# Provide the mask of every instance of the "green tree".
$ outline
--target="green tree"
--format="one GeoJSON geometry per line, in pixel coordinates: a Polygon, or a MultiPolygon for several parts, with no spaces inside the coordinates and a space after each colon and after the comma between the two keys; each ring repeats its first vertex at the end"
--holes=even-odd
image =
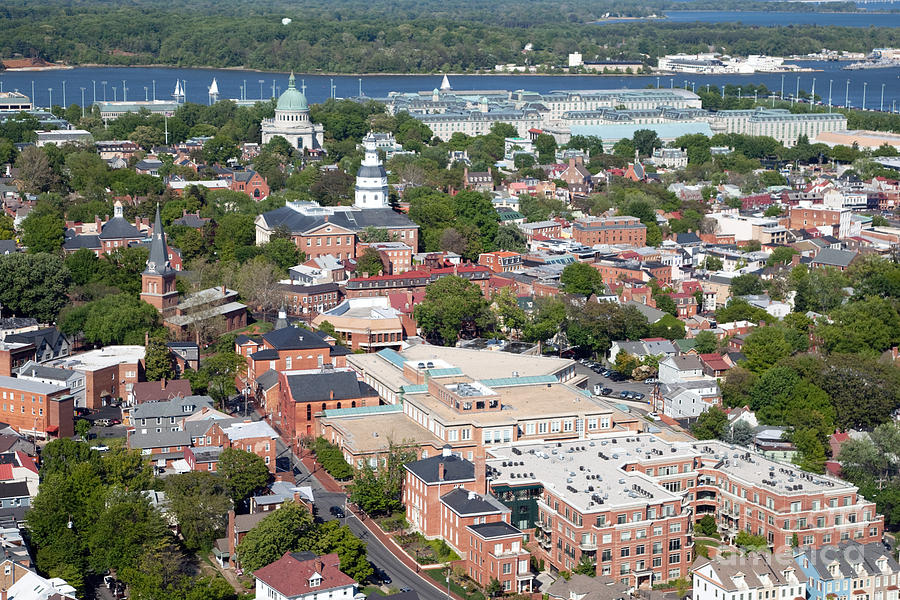
{"type": "Polygon", "coordinates": [[[305,256],[291,239],[275,238],[261,246],[263,255],[270,261],[281,269],[286,270],[294,266],[299,264],[305,260],[305,256]]]}
{"type": "Polygon", "coordinates": [[[709,537],[716,535],[718,532],[718,527],[715,518],[711,515],[706,514],[695,523],[695,530],[698,535],[709,537]]]}
{"type": "Polygon", "coordinates": [[[748,273],[733,278],[731,282],[731,292],[732,296],[737,297],[747,295],[755,295],[764,293],[764,287],[760,278],[756,275],[748,273]]]}
{"type": "Polygon", "coordinates": [[[67,303],[67,291],[71,278],[69,271],[59,257],[46,254],[28,254],[15,253],[0,256],[0,302],[6,311],[11,311],[15,316],[33,317],[44,323],[54,322],[59,312],[67,303]]]}
{"type": "Polygon", "coordinates": [[[109,569],[121,570],[136,566],[146,546],[155,544],[165,539],[168,535],[167,526],[160,513],[150,506],[148,498],[136,491],[125,492],[113,489],[105,501],[104,510],[99,514],[91,529],[87,544],[91,570],[96,573],[102,573],[109,569]]]}
{"type": "Polygon", "coordinates": [[[147,332],[153,332],[159,325],[159,312],[151,305],[129,294],[114,294],[77,307],[71,307],[62,313],[59,322],[60,330],[67,334],[74,335],[80,332],[86,341],[103,345],[118,344],[142,344],[147,332]]]}
{"type": "Polygon", "coordinates": [[[634,132],[632,139],[634,147],[639,151],[641,155],[650,156],[654,149],[662,147],[662,143],[655,130],[649,129],[639,129],[634,132]]]}
{"type": "Polygon", "coordinates": [[[707,256],[704,260],[704,269],[712,271],[718,271],[722,270],[723,266],[723,262],[721,258],[714,256],[707,256]]]}
{"type": "Polygon", "coordinates": [[[713,439],[720,439],[723,435],[728,423],[727,415],[718,406],[712,406],[706,411],[702,413],[692,427],[691,432],[698,440],[713,439]]]}
{"type": "Polygon", "coordinates": [[[560,281],[563,289],[566,293],[590,296],[603,290],[604,286],[600,272],[589,264],[580,262],[575,262],[566,266],[563,270],[560,276],[560,281]]]}
{"type": "Polygon", "coordinates": [[[816,331],[823,339],[825,348],[830,352],[853,353],[863,352],[872,354],[881,352],[900,342],[900,316],[890,299],[871,297],[864,300],[851,302],[836,309],[830,314],[831,322],[817,327],[816,331]]]}
{"type": "Polygon", "coordinates": [[[582,554],[581,558],[573,570],[573,574],[579,574],[586,575],[590,577],[596,577],[596,565],[586,554],[582,554]]]}
{"type": "Polygon", "coordinates": [[[235,505],[241,504],[255,491],[263,487],[268,483],[270,476],[269,470],[262,457],[250,452],[233,448],[226,448],[221,454],[218,461],[218,472],[223,481],[225,488],[235,505]]]}
{"type": "Polygon", "coordinates": [[[299,550],[304,539],[314,535],[315,527],[312,516],[303,505],[293,502],[285,502],[281,507],[267,516],[244,536],[237,548],[237,556],[244,571],[252,572],[275,561],[286,552],[299,550]]]}
{"type": "Polygon", "coordinates": [[[33,146],[27,146],[17,157],[15,164],[19,171],[19,177],[23,183],[25,190],[29,192],[38,193],[47,192],[59,183],[59,179],[51,164],[46,152],[40,148],[33,146]]]}
{"type": "Polygon", "coordinates": [[[537,297],[535,301],[535,308],[531,320],[525,324],[523,334],[525,339],[533,342],[550,340],[560,332],[566,320],[566,307],[561,299],[554,297],[537,297]]]}
{"type": "Polygon", "coordinates": [[[21,239],[22,244],[27,247],[29,254],[41,253],[58,254],[62,246],[64,239],[65,222],[60,215],[52,212],[41,212],[33,211],[22,221],[21,228],[22,232],[21,239]]]}
{"type": "Polygon", "coordinates": [[[824,469],[826,460],[825,448],[817,432],[811,429],[802,429],[792,433],[790,437],[791,441],[797,449],[799,454],[795,457],[794,462],[804,470],[816,473],[824,473],[824,469]]]}
{"type": "Polygon", "coordinates": [[[491,577],[490,581],[487,584],[484,589],[486,595],[492,598],[501,595],[503,592],[503,588],[501,583],[496,577],[491,577]]]}
{"type": "Polygon", "coordinates": [[[495,240],[495,244],[498,249],[515,252],[524,253],[527,249],[526,239],[523,233],[517,227],[509,225],[501,225],[498,229],[495,240]]]}
{"type": "Polygon", "coordinates": [[[213,473],[205,472],[190,472],[171,476],[166,479],[165,490],[170,503],[169,510],[177,520],[186,546],[189,550],[209,549],[225,528],[228,512],[233,506],[221,478],[213,473]]]}
{"type": "Polygon", "coordinates": [[[368,247],[358,259],[356,269],[358,273],[366,273],[371,276],[377,275],[381,274],[384,269],[384,264],[378,251],[372,247],[368,247]]]}
{"type": "Polygon", "coordinates": [[[92,426],[89,420],[83,419],[78,419],[75,423],[75,429],[76,433],[82,440],[86,440],[89,432],[92,426]]]}
{"type": "Polygon", "coordinates": [[[15,234],[14,221],[12,217],[6,214],[0,214],[0,240],[10,240],[15,238],[15,234]]]}
{"type": "Polygon", "coordinates": [[[211,397],[220,405],[231,395],[236,392],[235,377],[246,367],[246,359],[232,350],[225,350],[215,354],[204,361],[201,368],[208,376],[208,390],[211,397]]]}
{"type": "Polygon", "coordinates": [[[557,147],[556,141],[551,135],[544,133],[540,133],[535,140],[535,149],[538,153],[540,162],[543,164],[551,163],[555,161],[555,154],[557,147]]]}
{"type": "Polygon", "coordinates": [[[416,320],[428,338],[444,345],[452,345],[465,333],[474,333],[484,329],[489,325],[491,318],[489,307],[478,286],[459,276],[446,276],[428,285],[424,299],[414,310],[416,320]]]}
{"type": "Polygon", "coordinates": [[[791,262],[793,255],[797,253],[792,247],[783,246],[777,248],[772,252],[767,260],[767,266],[784,265],[791,262]]]}
{"type": "Polygon", "coordinates": [[[785,340],[784,330],[779,327],[769,326],[756,328],[748,335],[743,346],[742,351],[747,358],[748,368],[755,373],[761,373],[791,354],[791,345],[785,340]]]}
{"type": "Polygon", "coordinates": [[[748,552],[754,551],[759,552],[764,552],[768,551],[768,544],[766,538],[760,535],[754,535],[742,530],[737,533],[734,542],[738,547],[748,552]]]}
{"type": "Polygon", "coordinates": [[[174,366],[170,350],[163,339],[158,336],[152,336],[145,345],[145,377],[147,381],[159,381],[165,379],[172,379],[174,376],[174,366]]]}
{"type": "Polygon", "coordinates": [[[627,377],[631,377],[634,369],[640,366],[640,361],[633,355],[625,351],[621,351],[617,353],[614,367],[616,371],[627,377]]]}
{"type": "Polygon", "coordinates": [[[524,310],[518,305],[518,300],[511,287],[505,287],[494,293],[491,300],[493,308],[498,320],[507,330],[515,335],[524,327],[527,322],[527,317],[524,310]]]}
{"type": "Polygon", "coordinates": [[[669,340],[684,339],[686,334],[684,322],[670,314],[667,314],[654,323],[648,326],[647,334],[652,337],[662,337],[669,340]]]}
{"type": "Polygon", "coordinates": [[[80,248],[74,253],[68,255],[65,259],[65,264],[71,274],[72,282],[76,285],[84,285],[92,281],[99,272],[100,265],[100,261],[96,255],[88,248],[80,248]]]}
{"type": "Polygon", "coordinates": [[[669,295],[665,293],[661,293],[654,296],[656,303],[656,308],[665,312],[673,316],[677,316],[678,309],[674,299],[669,295]]]}
{"type": "Polygon", "coordinates": [[[715,352],[718,344],[718,339],[711,331],[702,331],[694,337],[695,343],[694,349],[700,354],[705,354],[715,352]]]}

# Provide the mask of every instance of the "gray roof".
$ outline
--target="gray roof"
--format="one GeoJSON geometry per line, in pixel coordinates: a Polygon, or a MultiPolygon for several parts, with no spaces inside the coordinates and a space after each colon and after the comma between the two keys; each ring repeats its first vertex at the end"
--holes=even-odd
{"type": "Polygon", "coordinates": [[[79,372],[72,370],[45,366],[33,361],[28,361],[19,369],[18,373],[20,378],[25,378],[29,377],[45,379],[49,379],[62,382],[67,382],[70,378],[82,376],[79,372]]]}
{"type": "Polygon", "coordinates": [[[573,594],[581,600],[622,600],[630,597],[628,590],[629,586],[617,583],[612,578],[603,576],[592,577],[575,573],[568,578],[560,577],[547,588],[546,592],[550,598],[566,600],[570,600],[573,594]]]}
{"type": "Polygon", "coordinates": [[[646,317],[649,324],[653,324],[663,318],[667,313],[666,312],[633,300],[628,300],[622,304],[627,307],[630,306],[634,307],[646,317]]]}
{"type": "Polygon", "coordinates": [[[456,455],[448,456],[441,455],[425,458],[408,464],[404,467],[427,483],[438,483],[439,464],[444,464],[444,477],[442,481],[460,481],[475,480],[474,464],[456,455]]]}
{"type": "Polygon", "coordinates": [[[476,525],[469,525],[467,528],[481,537],[487,539],[504,537],[508,537],[512,535],[521,535],[521,531],[508,523],[502,521],[498,522],[484,523],[476,525]]]}
{"type": "Polygon", "coordinates": [[[462,516],[466,516],[503,513],[510,512],[510,509],[502,504],[492,496],[488,495],[483,495],[461,488],[456,488],[440,498],[451,510],[462,516]]]}
{"type": "Polygon", "coordinates": [[[743,583],[751,589],[772,587],[774,585],[788,584],[789,580],[784,574],[789,571],[793,571],[800,583],[804,583],[804,574],[788,554],[773,554],[752,553],[746,556],[732,557],[726,560],[722,559],[706,561],[701,565],[696,565],[695,570],[700,566],[710,565],[715,572],[722,588],[727,592],[735,592],[745,589],[734,580],[743,576],[743,583]],[[763,574],[768,577],[771,583],[765,584],[762,578],[763,574]]]}
{"type": "Polygon", "coordinates": [[[191,438],[189,433],[185,431],[163,431],[158,433],[154,431],[151,431],[146,434],[137,433],[137,432],[131,434],[128,439],[129,447],[133,449],[143,449],[178,446],[190,446],[191,442],[191,438]]]}
{"type": "Polygon", "coordinates": [[[203,396],[196,395],[160,402],[149,402],[137,405],[131,409],[131,419],[166,417],[189,415],[205,407],[213,408],[213,400],[208,396],[203,396]]]}
{"type": "Polygon", "coordinates": [[[273,229],[282,225],[286,226],[293,232],[304,232],[324,224],[327,222],[352,231],[360,231],[368,227],[393,228],[417,228],[416,224],[407,217],[389,208],[341,211],[335,211],[331,214],[304,214],[288,206],[284,206],[262,215],[267,225],[273,229]]]}
{"type": "Polygon", "coordinates": [[[324,336],[318,332],[296,327],[283,327],[285,328],[273,330],[262,335],[263,339],[277,350],[288,350],[321,348],[330,347],[330,344],[324,340],[324,336]]]}
{"type": "Polygon", "coordinates": [[[270,389],[278,385],[278,372],[274,370],[270,369],[255,379],[258,386],[265,390],[270,389]]]}
{"type": "Polygon", "coordinates": [[[341,400],[354,399],[378,394],[370,386],[359,381],[354,371],[347,370],[343,371],[319,371],[307,373],[290,374],[286,376],[288,386],[295,401],[300,402],[311,402],[329,400],[341,400]]]}
{"type": "Polygon", "coordinates": [[[162,225],[160,216],[159,205],[157,204],[152,237],[147,266],[143,273],[145,274],[166,275],[174,272],[169,263],[166,238],[162,225]]]}
{"type": "Polygon", "coordinates": [[[81,248],[96,249],[101,247],[100,237],[97,235],[71,235],[66,237],[63,243],[63,249],[68,250],[77,250],[81,248]]]}
{"type": "Polygon", "coordinates": [[[99,235],[100,240],[109,239],[140,238],[144,235],[140,233],[135,226],[123,217],[114,217],[104,224],[99,235]]]}
{"type": "Polygon", "coordinates": [[[0,483],[0,498],[26,498],[30,496],[27,483],[23,481],[16,482],[8,482],[0,483]]]}
{"type": "Polygon", "coordinates": [[[896,574],[900,569],[900,565],[892,556],[890,551],[885,549],[883,545],[878,543],[861,544],[853,541],[849,541],[838,545],[825,546],[818,549],[802,548],[802,555],[808,558],[811,566],[818,572],[820,579],[825,580],[841,579],[847,577],[857,577],[854,565],[860,564],[869,575],[877,575],[881,572],[876,563],[883,558],[887,561],[887,569],[896,574]],[[828,567],[835,563],[838,567],[836,575],[832,575],[828,567]]]}
{"type": "Polygon", "coordinates": [[[812,261],[813,264],[820,264],[828,266],[837,266],[846,268],[857,255],[857,252],[841,250],[829,248],[824,248],[816,254],[812,261]]]}
{"type": "Polygon", "coordinates": [[[381,178],[386,177],[386,172],[383,166],[380,165],[376,166],[371,166],[361,165],[357,173],[357,177],[368,178],[381,178]]]}
{"type": "Polygon", "coordinates": [[[40,382],[6,376],[0,376],[0,387],[31,393],[40,394],[50,394],[65,389],[64,387],[40,382]]]}

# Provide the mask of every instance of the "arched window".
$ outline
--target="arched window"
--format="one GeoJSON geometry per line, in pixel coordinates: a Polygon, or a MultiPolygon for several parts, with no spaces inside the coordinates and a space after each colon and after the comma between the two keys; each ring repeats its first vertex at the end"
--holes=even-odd
{"type": "Polygon", "coordinates": [[[324,401],[321,406],[321,410],[324,411],[327,409],[327,405],[324,401]]]}
{"type": "Polygon", "coordinates": [[[356,401],[352,401],[351,406],[353,408],[357,407],[356,406],[356,401]]]}
{"type": "Polygon", "coordinates": [[[307,404],[306,411],[306,419],[307,421],[311,420],[311,404],[307,404]]]}
{"type": "Polygon", "coordinates": [[[339,401],[336,406],[337,409],[341,409],[342,405],[341,401],[340,403],[339,401]]]}

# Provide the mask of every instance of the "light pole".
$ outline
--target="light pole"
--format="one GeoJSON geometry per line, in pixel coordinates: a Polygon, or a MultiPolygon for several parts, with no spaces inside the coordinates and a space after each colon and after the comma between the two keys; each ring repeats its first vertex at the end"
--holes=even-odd
{"type": "Polygon", "coordinates": [[[66,108],[66,82],[64,79],[62,82],[62,106],[66,108]]]}
{"type": "Polygon", "coordinates": [[[785,76],[783,73],[781,76],[781,87],[780,100],[784,101],[783,100],[784,90],[784,82],[785,76]]]}
{"type": "Polygon", "coordinates": [[[863,86],[862,109],[862,110],[866,110],[866,100],[867,82],[864,82],[863,86]]]}
{"type": "Polygon", "coordinates": [[[850,108],[849,97],[849,91],[850,81],[851,80],[847,79],[846,86],[845,100],[845,104],[844,108],[850,108]]]}
{"type": "Polygon", "coordinates": [[[126,82],[123,78],[122,82],[123,96],[123,102],[127,101],[126,82]]]}
{"type": "Polygon", "coordinates": [[[80,87],[81,93],[81,100],[82,114],[82,118],[85,118],[85,108],[84,93],[86,88],[84,87],[80,87]]]}
{"type": "Polygon", "coordinates": [[[259,99],[262,100],[263,98],[263,86],[264,80],[259,78],[258,82],[260,91],[259,95],[259,99]]]}
{"type": "Polygon", "coordinates": [[[246,94],[247,84],[246,79],[243,80],[242,95],[242,100],[246,100],[246,94]]]}
{"type": "Polygon", "coordinates": [[[879,112],[883,112],[884,102],[884,97],[885,83],[882,83],[881,88],[881,96],[879,112]]]}
{"type": "Polygon", "coordinates": [[[833,79],[829,79],[829,92],[828,101],[829,109],[829,113],[831,113],[832,109],[832,89],[833,79]]]}
{"type": "Polygon", "coordinates": [[[334,87],[333,78],[330,78],[330,96],[333,100],[334,96],[334,87]]]}
{"type": "Polygon", "coordinates": [[[114,92],[114,102],[118,101],[117,100],[117,86],[111,86],[114,92]]]}
{"type": "Polygon", "coordinates": [[[48,88],[49,96],[49,109],[52,115],[52,106],[53,108],[52,101],[52,88],[48,88]]]}
{"type": "Polygon", "coordinates": [[[96,101],[96,80],[92,80],[92,104],[97,102],[96,101]]]}
{"type": "Polygon", "coordinates": [[[797,80],[797,82],[795,99],[799,102],[800,81],[800,77],[798,75],[797,80]]]}
{"type": "Polygon", "coordinates": [[[155,79],[153,79],[152,82],[152,99],[155,103],[156,98],[155,95],[155,79]]]}
{"type": "Polygon", "coordinates": [[[103,101],[106,102],[107,100],[107,90],[106,92],[107,81],[103,80],[102,79],[101,84],[103,88],[103,101]]]}
{"type": "Polygon", "coordinates": [[[145,102],[148,102],[149,100],[149,91],[148,86],[143,86],[143,87],[145,91],[145,102]]]}
{"type": "Polygon", "coordinates": [[[660,87],[660,78],[658,75],[656,78],[656,84],[657,82],[656,88],[659,89],[660,87]]]}
{"type": "Polygon", "coordinates": [[[673,89],[674,85],[674,78],[670,78],[670,89],[673,89]]]}
{"type": "Polygon", "coordinates": [[[812,78],[812,86],[810,98],[810,112],[812,111],[812,107],[815,101],[815,88],[816,78],[812,78]]]}
{"type": "Polygon", "coordinates": [[[360,99],[363,95],[362,88],[362,78],[358,78],[359,88],[359,95],[360,99]]]}

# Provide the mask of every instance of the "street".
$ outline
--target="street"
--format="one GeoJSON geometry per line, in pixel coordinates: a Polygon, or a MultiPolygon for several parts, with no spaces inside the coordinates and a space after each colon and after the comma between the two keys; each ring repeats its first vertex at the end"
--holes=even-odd
{"type": "Polygon", "coordinates": [[[645,413],[650,411],[649,399],[653,386],[640,381],[627,380],[625,381],[615,382],[593,371],[586,366],[576,362],[575,369],[577,374],[588,376],[587,391],[593,392],[594,385],[599,384],[603,387],[611,388],[613,391],[610,396],[603,396],[607,400],[623,404],[633,409],[636,408],[645,413]],[[619,392],[626,391],[645,393],[645,397],[642,401],[626,400],[619,398],[619,392]]]}
{"type": "Polygon", "coordinates": [[[314,474],[309,472],[305,465],[293,454],[280,438],[277,447],[279,461],[283,464],[285,458],[290,458],[295,468],[297,485],[312,487],[318,519],[327,520],[336,519],[331,513],[331,507],[338,506],[343,509],[345,516],[342,520],[358,538],[366,543],[368,558],[378,572],[385,572],[391,579],[390,588],[409,588],[417,592],[422,600],[446,600],[447,596],[446,591],[437,588],[431,579],[416,573],[402,562],[377,538],[371,533],[355,514],[346,507],[346,495],[338,492],[328,492],[314,474]]]}

